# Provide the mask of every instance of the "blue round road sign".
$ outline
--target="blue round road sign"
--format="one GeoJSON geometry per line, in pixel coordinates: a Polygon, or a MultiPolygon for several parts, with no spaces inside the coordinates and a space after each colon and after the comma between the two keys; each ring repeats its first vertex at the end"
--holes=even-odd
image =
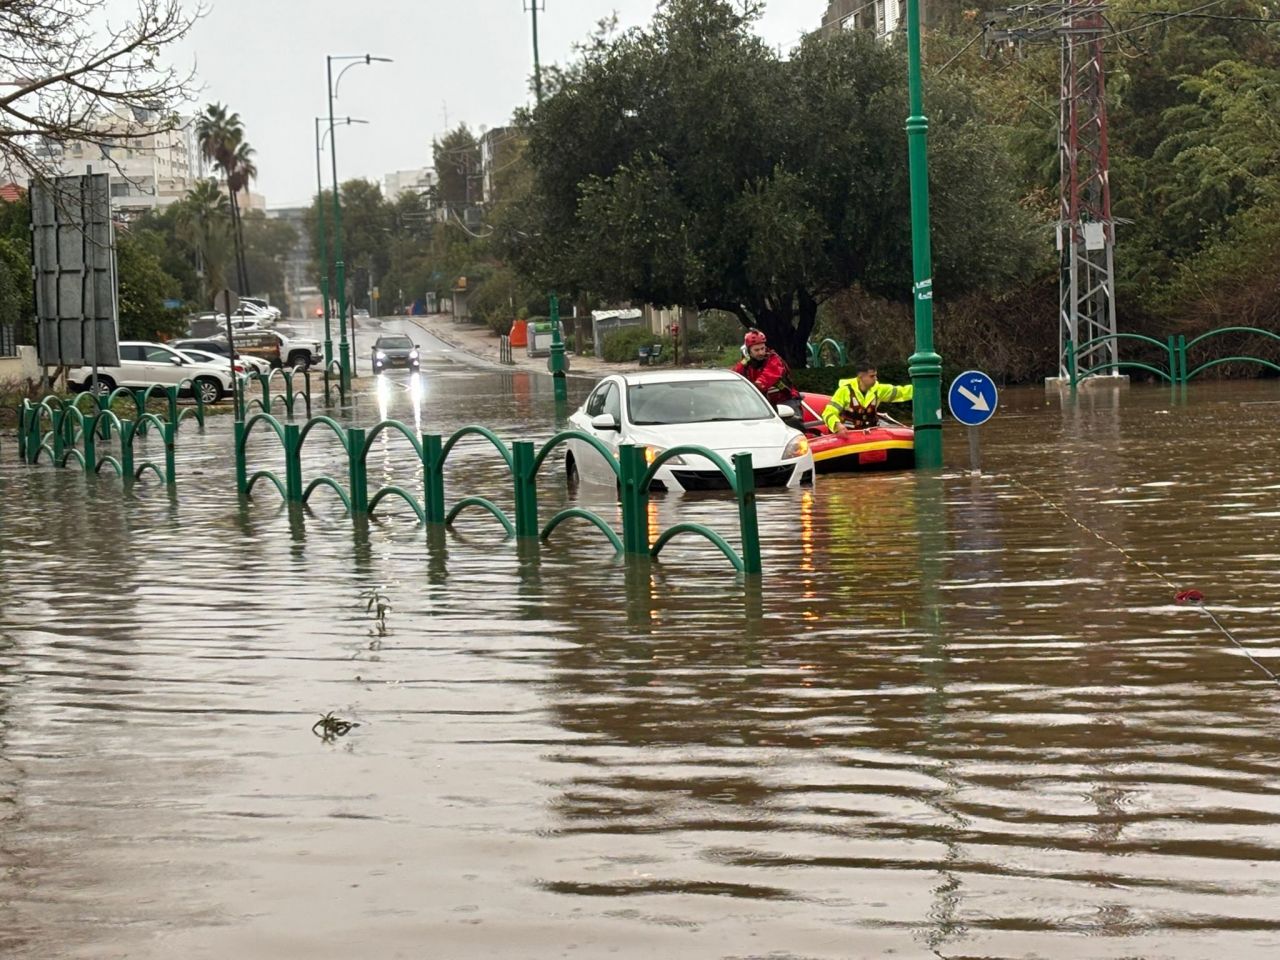
{"type": "Polygon", "coordinates": [[[986,422],[994,413],[998,404],[998,392],[993,380],[983,372],[971,370],[962,373],[953,381],[948,392],[948,404],[955,419],[969,426],[977,426],[986,422]]]}

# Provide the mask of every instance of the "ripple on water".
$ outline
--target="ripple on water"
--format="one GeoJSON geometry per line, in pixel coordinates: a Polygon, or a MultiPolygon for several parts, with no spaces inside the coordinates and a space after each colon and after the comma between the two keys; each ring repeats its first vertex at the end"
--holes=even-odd
{"type": "MultiPolygon", "coordinates": [[[[989,475],[824,477],[813,493],[761,493],[759,507],[766,577],[757,594],[702,542],[677,540],[660,565],[629,569],[586,524],[562,526],[540,559],[506,542],[492,518],[466,513],[453,534],[428,537],[404,510],[353,524],[330,492],[292,512],[266,487],[243,509],[234,500],[227,421],[179,435],[179,496],[144,482],[132,493],[79,475],[0,461],[9,504],[0,525],[0,892],[7,914],[0,950],[23,958],[123,956],[415,956],[429,940],[440,956],[550,957],[566,955],[776,957],[916,956],[1271,957],[1280,941],[1274,906],[1280,883],[1280,778],[1274,767],[1278,694],[1198,609],[1173,605],[1173,587],[1196,587],[1254,655],[1276,661],[1280,487],[1262,464],[1234,464],[1211,444],[1184,444],[1186,431],[1232,443],[1239,406],[1194,403],[1162,418],[1169,395],[1135,388],[1123,397],[1080,396],[1076,406],[1012,390],[983,436],[989,475]],[[360,725],[327,743],[311,729],[329,711],[360,725]],[[374,589],[391,603],[381,626],[367,605],[374,589]]],[[[453,372],[424,378],[421,431],[453,429],[467,408],[489,410],[501,436],[550,436],[551,400],[543,377],[453,372]]],[[[484,442],[466,442],[447,482],[511,507],[506,469],[484,442]]],[[[653,523],[695,520],[732,534],[735,511],[723,498],[654,498],[653,523]]],[[[370,476],[420,491],[422,477],[406,439],[375,440],[370,476]]],[[[340,450],[318,434],[304,450],[305,476],[344,475],[340,450]]],[[[543,519],[569,501],[557,480],[543,488],[543,519]]],[[[1280,425],[1258,412],[1247,428],[1274,445],[1280,425]]],[[[388,411],[413,421],[408,390],[388,391],[388,411]]],[[[253,436],[254,463],[280,462],[268,436],[253,436]]],[[[617,523],[612,496],[581,499],[617,523]]]]}

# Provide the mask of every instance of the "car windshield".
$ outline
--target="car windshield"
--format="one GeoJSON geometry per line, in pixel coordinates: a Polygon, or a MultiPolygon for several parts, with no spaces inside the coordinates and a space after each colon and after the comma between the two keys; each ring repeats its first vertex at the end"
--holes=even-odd
{"type": "Polygon", "coordinates": [[[772,408],[759,391],[745,380],[682,381],[633,384],[628,387],[628,401],[631,422],[636,425],[654,425],[765,419],[773,416],[772,408]]]}
{"type": "Polygon", "coordinates": [[[404,349],[413,349],[413,342],[406,336],[400,336],[398,337],[385,337],[378,340],[376,345],[378,349],[391,349],[395,350],[404,349]]]}

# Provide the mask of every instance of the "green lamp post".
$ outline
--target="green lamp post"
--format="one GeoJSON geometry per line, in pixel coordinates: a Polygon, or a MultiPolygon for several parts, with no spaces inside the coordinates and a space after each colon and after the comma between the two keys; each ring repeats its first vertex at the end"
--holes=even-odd
{"type": "Polygon", "coordinates": [[[930,239],[927,152],[928,121],[924,113],[922,98],[919,0],[907,0],[907,25],[910,114],[906,123],[909,151],[915,333],[915,352],[909,359],[909,371],[914,388],[913,411],[916,466],[922,469],[939,469],[942,465],[941,396],[941,359],[933,346],[932,275],[930,239]]]}
{"type": "Polygon", "coordinates": [[[336,97],[337,86],[346,70],[358,63],[392,62],[390,58],[372,56],[366,54],[353,56],[326,56],[330,149],[333,184],[333,199],[335,230],[334,244],[336,292],[338,297],[340,340],[339,346],[341,374],[344,393],[350,390],[351,372],[351,357],[347,334],[345,267],[343,256],[343,230],[336,153],[335,121],[333,111],[333,102],[336,97]],[[352,61],[339,73],[336,84],[333,77],[332,66],[334,61],[352,61]]]}
{"type": "MultiPolygon", "coordinates": [[[[315,126],[317,181],[317,229],[321,275],[320,280],[323,305],[324,333],[323,351],[326,371],[333,360],[333,352],[329,295],[328,251],[325,234],[325,217],[323,207],[323,197],[321,161],[324,140],[328,135],[328,131],[321,133],[320,125],[326,122],[324,117],[315,117],[315,126]]],[[[342,124],[366,124],[368,121],[348,117],[338,120],[342,124]]]]}

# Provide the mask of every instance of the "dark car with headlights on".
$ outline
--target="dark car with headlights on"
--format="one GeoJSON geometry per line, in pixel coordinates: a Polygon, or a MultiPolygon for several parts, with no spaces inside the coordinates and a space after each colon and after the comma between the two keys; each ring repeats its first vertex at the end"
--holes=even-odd
{"type": "Polygon", "coordinates": [[[375,375],[391,368],[404,368],[415,372],[419,370],[419,347],[406,335],[385,335],[379,337],[373,346],[372,365],[375,375]]]}

